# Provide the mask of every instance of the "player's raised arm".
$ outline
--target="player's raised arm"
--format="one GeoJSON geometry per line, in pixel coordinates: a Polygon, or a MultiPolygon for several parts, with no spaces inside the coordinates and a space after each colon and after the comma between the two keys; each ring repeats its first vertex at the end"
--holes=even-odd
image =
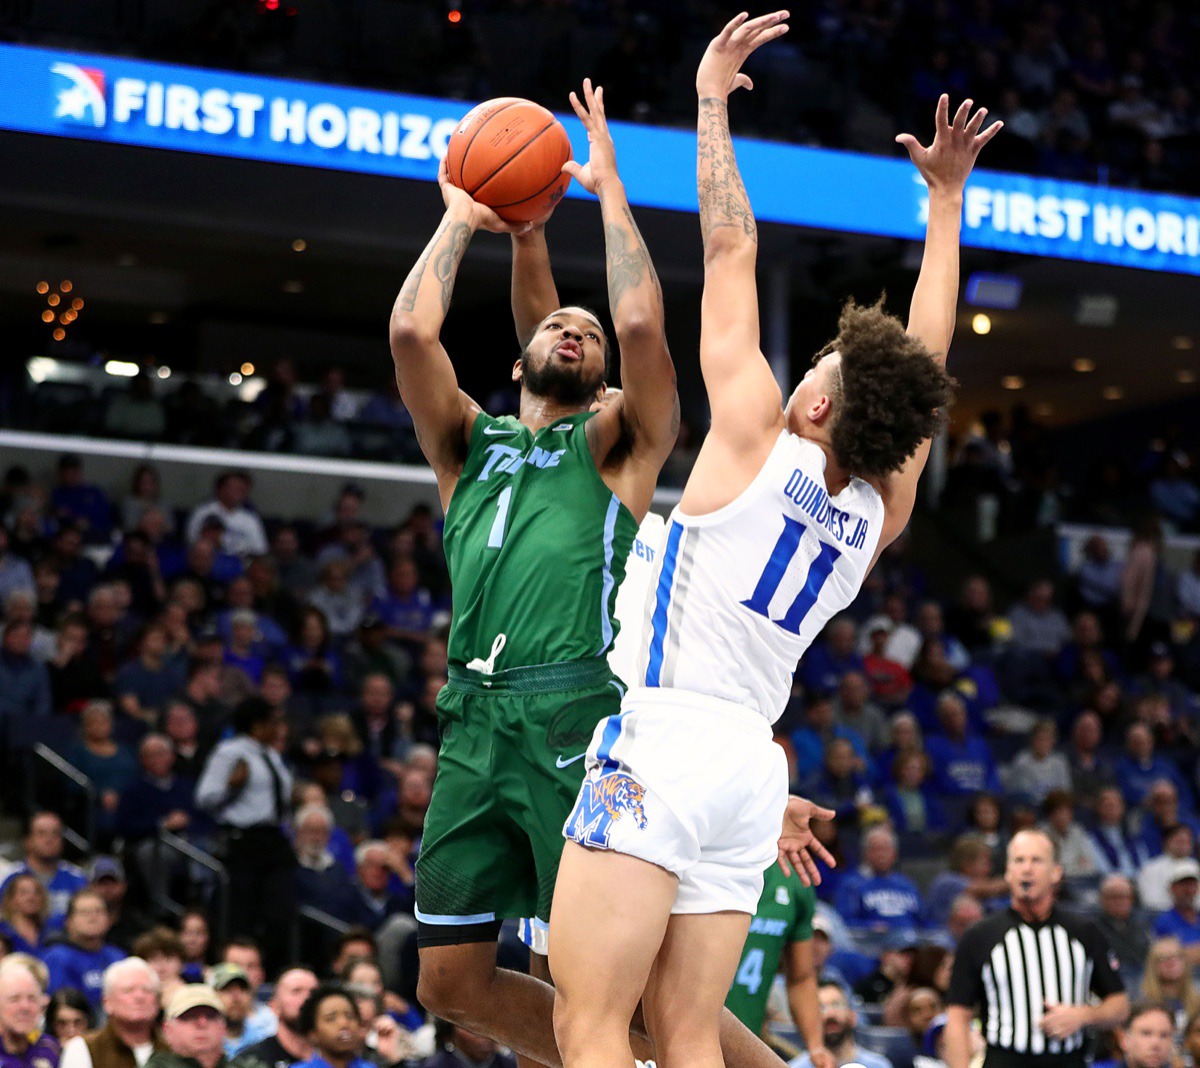
{"type": "Polygon", "coordinates": [[[705,280],[702,302],[700,358],[712,414],[712,433],[732,444],[757,440],[766,429],[781,423],[782,394],[760,349],[758,303],[756,283],[757,226],[738,168],[729,128],[727,99],[736,88],[753,88],[750,78],[739,70],[752,51],[787,32],[785,10],[750,20],[745,14],[737,15],[708,46],[697,72],[698,111],[697,180],[704,252],[705,280]]]}
{"type": "Polygon", "coordinates": [[[564,167],[585,189],[599,197],[604,225],[609,305],[620,353],[623,397],[600,416],[613,412],[633,434],[633,450],[659,466],[674,445],[678,429],[679,411],[675,372],[666,341],[664,307],[661,287],[646,245],[632,215],[616,163],[615,150],[604,112],[603,90],[584,79],[582,102],[574,92],[570,96],[571,105],[588,132],[589,160],[586,166],[570,161],[564,167]]]}
{"type": "Polygon", "coordinates": [[[534,223],[528,231],[512,233],[513,262],[512,267],[511,303],[515,327],[519,344],[525,346],[542,320],[561,306],[553,276],[545,232],[546,219],[534,223]]]}
{"type": "MultiPolygon", "coordinates": [[[[927,184],[930,201],[923,261],[911,304],[907,332],[921,341],[940,365],[945,364],[955,325],[959,280],[959,239],[964,187],[980,150],[1003,127],[1001,122],[993,122],[986,131],[980,132],[988,110],[982,108],[971,114],[973,102],[965,99],[950,122],[948,95],[942,95],[937,106],[935,138],[930,147],[923,147],[912,134],[901,134],[895,139],[904,146],[927,184]]],[[[901,471],[889,477],[882,487],[888,516],[880,549],[897,536],[908,522],[915,499],[918,480],[929,456],[930,440],[926,440],[901,471]]]]}
{"type": "MultiPolygon", "coordinates": [[[[444,160],[438,177],[447,209],[440,225],[406,280],[393,307],[390,323],[390,342],[400,394],[413,418],[418,441],[440,480],[457,477],[471,425],[478,408],[459,390],[455,371],[439,337],[449,306],[457,273],[469,242],[478,228],[508,233],[528,228],[507,223],[448,182],[444,160]]],[[[449,496],[443,487],[443,504],[449,496]]]]}

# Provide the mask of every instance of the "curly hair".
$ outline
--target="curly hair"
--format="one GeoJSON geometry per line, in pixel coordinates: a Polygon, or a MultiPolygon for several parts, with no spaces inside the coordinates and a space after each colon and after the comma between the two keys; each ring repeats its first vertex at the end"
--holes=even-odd
{"type": "Polygon", "coordinates": [[[875,305],[861,306],[850,299],[841,312],[837,336],[822,349],[817,358],[836,351],[841,355],[840,380],[833,398],[833,421],[830,433],[832,450],[839,464],[849,473],[862,477],[879,477],[900,470],[924,440],[933,436],[945,422],[946,410],[952,398],[954,381],[919,340],[907,334],[901,321],[883,311],[883,297],[875,305]]]}

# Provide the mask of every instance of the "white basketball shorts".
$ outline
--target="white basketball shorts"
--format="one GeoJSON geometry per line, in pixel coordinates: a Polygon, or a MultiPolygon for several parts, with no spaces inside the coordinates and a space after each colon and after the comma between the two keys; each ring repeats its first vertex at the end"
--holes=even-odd
{"type": "Polygon", "coordinates": [[[773,740],[770,726],[760,713],[720,699],[682,690],[637,687],[624,696],[621,712],[597,724],[587,755],[587,773],[575,806],[564,826],[564,837],[590,848],[615,850],[660,866],[678,876],[679,886],[673,913],[707,914],[722,911],[756,912],[765,870],[777,859],[777,844],[789,793],[786,754],[773,740]]]}

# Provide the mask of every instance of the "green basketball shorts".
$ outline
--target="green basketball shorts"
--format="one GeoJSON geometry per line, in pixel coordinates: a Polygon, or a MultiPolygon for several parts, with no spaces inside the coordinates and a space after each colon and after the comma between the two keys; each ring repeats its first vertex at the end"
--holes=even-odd
{"type": "Polygon", "coordinates": [[[598,722],[619,711],[623,689],[603,658],[527,668],[517,668],[487,676],[451,665],[448,685],[439,694],[437,705],[443,732],[437,773],[416,868],[416,911],[419,945],[446,945],[495,940],[502,918],[520,917],[548,918],[563,843],[562,828],[578,794],[583,777],[586,751],[598,722]]]}

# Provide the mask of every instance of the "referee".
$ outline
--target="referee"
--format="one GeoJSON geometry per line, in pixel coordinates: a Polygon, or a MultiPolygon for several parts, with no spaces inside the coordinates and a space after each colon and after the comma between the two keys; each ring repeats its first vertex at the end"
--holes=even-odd
{"type": "Polygon", "coordinates": [[[969,1068],[971,1023],[978,1006],[986,1048],[986,1068],[1085,1068],[1084,1027],[1111,1028],[1121,1025],[1129,1014],[1129,1002],[1117,972],[1118,962],[1092,921],[1063,913],[1054,904],[1062,873],[1052,841],[1043,832],[1030,830],[1017,833],[1008,844],[1005,878],[1011,892],[1010,907],[973,925],[964,934],[956,952],[949,992],[944,1042],[947,1068],[969,1068]],[[1099,996],[1099,1003],[1092,1003],[1091,994],[1099,996]]]}

